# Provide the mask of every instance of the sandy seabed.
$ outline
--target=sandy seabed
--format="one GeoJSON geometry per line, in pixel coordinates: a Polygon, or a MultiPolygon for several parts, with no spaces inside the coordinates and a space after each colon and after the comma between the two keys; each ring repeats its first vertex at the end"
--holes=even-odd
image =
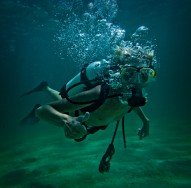
{"type": "MultiPolygon", "coordinates": [[[[111,129],[107,131],[107,137],[104,136],[104,132],[100,132],[90,136],[87,139],[80,143],[64,138],[63,132],[51,128],[46,134],[38,133],[35,134],[25,130],[24,135],[15,142],[3,143],[0,155],[0,187],[3,188],[88,188],[166,188],[191,188],[191,139],[189,132],[185,133],[177,131],[170,135],[162,132],[158,133],[153,132],[150,136],[141,141],[134,135],[127,136],[127,148],[123,149],[123,142],[121,133],[118,133],[115,143],[116,152],[112,159],[109,173],[100,174],[98,171],[99,162],[106,149],[111,137],[113,130],[111,129]]],[[[37,128],[35,128],[34,132],[37,132],[37,128]]]]}

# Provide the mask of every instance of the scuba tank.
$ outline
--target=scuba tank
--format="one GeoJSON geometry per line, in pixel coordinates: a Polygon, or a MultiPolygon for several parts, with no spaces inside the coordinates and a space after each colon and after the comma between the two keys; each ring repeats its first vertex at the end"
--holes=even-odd
{"type": "Polygon", "coordinates": [[[72,79],[66,84],[65,88],[69,97],[71,97],[81,92],[92,88],[98,85],[103,82],[106,74],[107,76],[107,72],[109,65],[109,63],[105,60],[101,60],[103,61],[97,61],[92,63],[88,65],[89,64],[84,65],[80,73],[79,73],[72,79]]]}

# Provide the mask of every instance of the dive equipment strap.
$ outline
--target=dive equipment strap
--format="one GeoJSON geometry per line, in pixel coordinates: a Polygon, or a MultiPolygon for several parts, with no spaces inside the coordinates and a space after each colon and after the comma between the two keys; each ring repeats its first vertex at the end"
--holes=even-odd
{"type": "MultiPolygon", "coordinates": [[[[115,152],[114,142],[116,135],[119,125],[120,120],[118,121],[117,121],[115,129],[113,135],[111,142],[108,147],[100,162],[99,167],[99,172],[101,173],[108,172],[110,168],[110,162],[115,152]]],[[[124,144],[124,148],[126,148],[126,144],[125,129],[125,118],[123,115],[122,122],[122,128],[123,138],[124,144]]]]}
{"type": "Polygon", "coordinates": [[[132,94],[131,98],[128,99],[128,105],[132,107],[136,107],[143,106],[146,104],[146,99],[143,95],[142,90],[139,88],[132,88],[132,94]]]}
{"type": "Polygon", "coordinates": [[[125,129],[125,116],[123,116],[122,121],[122,132],[123,136],[124,148],[126,148],[126,142],[125,129]]]}
{"type": "Polygon", "coordinates": [[[113,142],[114,144],[114,138],[115,140],[116,133],[118,129],[119,123],[121,121],[117,121],[116,125],[112,139],[112,140],[107,149],[100,162],[99,167],[99,172],[101,173],[108,172],[110,169],[110,160],[111,160],[113,155],[115,152],[115,148],[113,142]]]}

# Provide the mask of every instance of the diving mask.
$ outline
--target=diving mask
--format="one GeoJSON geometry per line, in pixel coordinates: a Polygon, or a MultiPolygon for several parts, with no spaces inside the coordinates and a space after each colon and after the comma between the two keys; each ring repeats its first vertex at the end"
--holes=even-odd
{"type": "Polygon", "coordinates": [[[148,83],[154,80],[156,76],[156,71],[151,68],[147,67],[141,67],[127,66],[123,67],[125,68],[121,68],[121,74],[125,80],[126,80],[131,84],[142,84],[140,85],[148,83]]]}

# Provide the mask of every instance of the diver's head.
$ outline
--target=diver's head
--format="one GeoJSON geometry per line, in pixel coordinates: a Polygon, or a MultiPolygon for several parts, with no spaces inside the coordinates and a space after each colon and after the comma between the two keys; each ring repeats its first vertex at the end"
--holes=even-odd
{"type": "Polygon", "coordinates": [[[154,80],[156,76],[156,67],[155,69],[156,60],[154,54],[154,50],[142,47],[138,45],[128,45],[124,47],[121,47],[117,46],[117,47],[114,54],[114,63],[119,67],[120,73],[123,79],[124,79],[129,83],[135,84],[140,84],[144,86],[148,83],[154,80]]]}

